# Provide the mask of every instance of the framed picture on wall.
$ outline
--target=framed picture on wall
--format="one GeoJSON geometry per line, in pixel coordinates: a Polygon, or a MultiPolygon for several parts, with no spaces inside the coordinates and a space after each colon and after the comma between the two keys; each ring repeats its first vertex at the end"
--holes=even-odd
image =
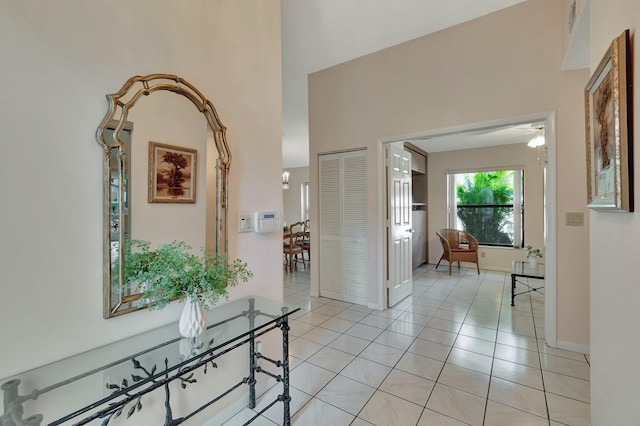
{"type": "Polygon", "coordinates": [[[196,195],[197,150],[150,141],[149,146],[149,180],[148,203],[196,203],[196,195]]]}
{"type": "Polygon", "coordinates": [[[633,212],[633,174],[632,159],[633,139],[630,119],[631,103],[629,39],[629,29],[614,39],[585,88],[586,141],[587,167],[588,208],[611,211],[633,212]]]}

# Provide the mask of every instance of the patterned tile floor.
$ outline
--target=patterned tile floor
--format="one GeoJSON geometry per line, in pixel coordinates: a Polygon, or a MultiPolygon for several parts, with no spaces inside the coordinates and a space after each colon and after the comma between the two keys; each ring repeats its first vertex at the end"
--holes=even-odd
{"type": "MultiPolygon", "coordinates": [[[[375,425],[588,425],[590,421],[590,361],[588,355],[547,347],[544,342],[544,296],[534,293],[517,296],[515,308],[510,306],[510,277],[508,273],[482,270],[479,276],[472,270],[463,268],[448,276],[444,267],[437,272],[431,264],[414,271],[413,295],[392,308],[382,311],[331,299],[311,297],[309,270],[285,272],[284,292],[286,301],[303,308],[292,316],[290,336],[292,423],[300,426],[375,425]]],[[[278,403],[252,424],[273,426],[282,422],[282,405],[278,403]]],[[[241,425],[256,412],[247,408],[224,425],[241,425]]],[[[271,401],[282,388],[274,386],[257,401],[271,401]]]]}

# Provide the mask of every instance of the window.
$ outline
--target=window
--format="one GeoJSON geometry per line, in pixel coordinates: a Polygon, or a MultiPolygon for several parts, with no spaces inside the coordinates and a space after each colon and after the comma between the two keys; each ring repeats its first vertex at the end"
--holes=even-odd
{"type": "Polygon", "coordinates": [[[480,244],[490,246],[521,247],[523,241],[524,205],[524,169],[511,169],[509,170],[500,170],[478,171],[448,174],[449,190],[449,226],[455,228],[464,230],[475,236],[480,244]]]}
{"type": "Polygon", "coordinates": [[[303,182],[301,185],[301,220],[304,221],[308,219],[310,205],[309,182],[303,182]]]}

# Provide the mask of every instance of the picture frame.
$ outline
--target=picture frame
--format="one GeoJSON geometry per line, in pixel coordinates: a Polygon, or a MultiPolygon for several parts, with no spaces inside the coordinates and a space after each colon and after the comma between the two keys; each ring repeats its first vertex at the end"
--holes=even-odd
{"type": "Polygon", "coordinates": [[[149,141],[149,178],[148,203],[196,203],[197,159],[197,150],[173,145],[149,141]]]}
{"type": "Polygon", "coordinates": [[[633,212],[633,142],[631,121],[631,105],[629,35],[629,30],[625,30],[620,36],[614,39],[585,88],[586,143],[588,207],[597,210],[627,212],[633,212]]]}

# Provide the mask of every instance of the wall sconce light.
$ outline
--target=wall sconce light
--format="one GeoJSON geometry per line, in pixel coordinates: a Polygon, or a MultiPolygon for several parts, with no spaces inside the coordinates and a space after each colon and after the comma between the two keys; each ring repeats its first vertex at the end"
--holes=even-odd
{"type": "Polygon", "coordinates": [[[287,190],[285,189],[289,189],[289,172],[287,171],[283,171],[282,176],[282,189],[287,190]]]}

